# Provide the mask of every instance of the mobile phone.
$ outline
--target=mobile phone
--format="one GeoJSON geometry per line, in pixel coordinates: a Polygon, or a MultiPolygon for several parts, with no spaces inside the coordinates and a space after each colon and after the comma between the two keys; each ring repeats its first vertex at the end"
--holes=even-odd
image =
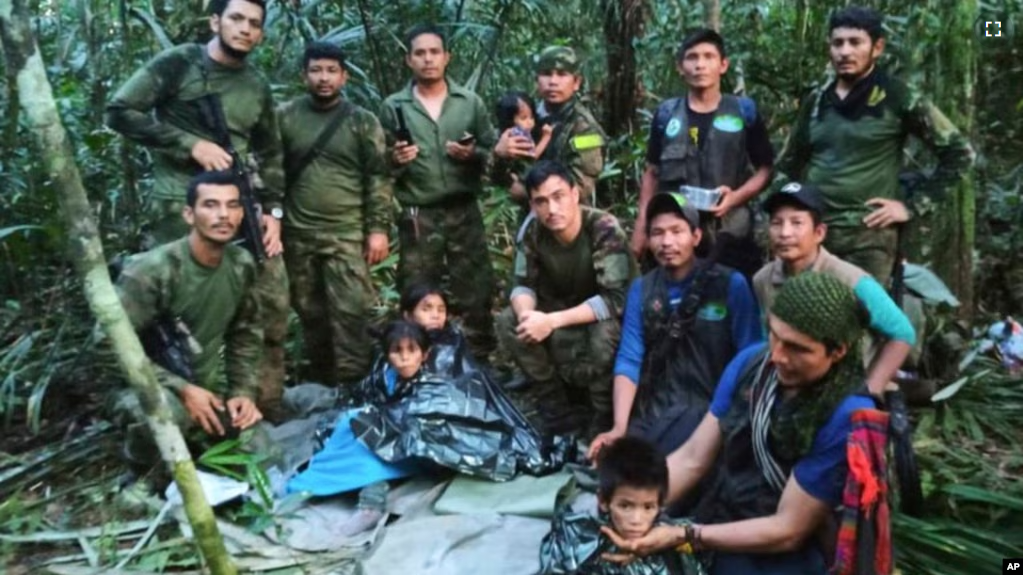
{"type": "Polygon", "coordinates": [[[476,138],[473,134],[467,134],[457,140],[457,143],[464,146],[469,145],[475,142],[476,138]]]}
{"type": "Polygon", "coordinates": [[[394,109],[398,126],[396,130],[394,130],[394,136],[397,141],[405,141],[409,146],[413,144],[411,133],[408,129],[403,111],[401,107],[396,106],[394,109]]]}

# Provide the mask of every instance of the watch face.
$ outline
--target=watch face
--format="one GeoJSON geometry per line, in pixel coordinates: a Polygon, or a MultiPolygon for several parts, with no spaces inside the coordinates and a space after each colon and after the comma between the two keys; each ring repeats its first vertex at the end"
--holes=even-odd
{"type": "Polygon", "coordinates": [[[271,211],[271,216],[279,220],[283,218],[283,210],[280,208],[273,208],[271,211]]]}

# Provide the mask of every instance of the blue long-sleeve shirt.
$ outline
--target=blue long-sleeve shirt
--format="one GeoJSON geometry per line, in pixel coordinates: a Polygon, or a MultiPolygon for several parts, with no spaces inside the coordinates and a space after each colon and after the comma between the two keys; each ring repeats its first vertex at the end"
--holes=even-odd
{"type": "MultiPolygon", "coordinates": [[[[615,375],[628,377],[634,384],[638,384],[645,354],[642,291],[642,279],[635,279],[628,292],[624,316],[621,341],[618,349],[614,371],[615,375]]],[[[726,307],[727,313],[730,319],[734,349],[738,351],[764,340],[759,308],[750,287],[744,277],[739,272],[732,272],[730,276],[726,307]]],[[[692,272],[680,281],[668,281],[669,304],[674,310],[684,300],[695,278],[695,273],[692,272]]]]}

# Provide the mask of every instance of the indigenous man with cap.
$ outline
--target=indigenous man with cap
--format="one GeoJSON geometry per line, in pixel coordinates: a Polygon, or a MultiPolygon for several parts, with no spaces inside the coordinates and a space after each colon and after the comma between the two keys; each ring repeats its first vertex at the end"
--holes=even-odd
{"type": "Polygon", "coordinates": [[[775,259],[760,270],[754,277],[754,289],[763,310],[770,312],[777,294],[787,280],[795,276],[809,271],[825,273],[834,276],[850,287],[870,316],[871,347],[864,353],[868,368],[867,384],[870,391],[880,396],[888,383],[902,364],[915,342],[915,332],[908,318],[878,282],[863,270],[831,254],[822,245],[828,235],[828,228],[824,221],[825,203],[817,187],[794,182],[786,185],[767,199],[763,206],[770,218],[769,234],[775,259]]]}
{"type": "MultiPolygon", "coordinates": [[[[596,182],[603,169],[603,149],[606,143],[605,133],[592,114],[580,100],[578,94],[583,82],[578,55],[572,48],[564,46],[550,46],[540,53],[537,63],[537,91],[543,101],[538,107],[538,119],[540,123],[553,126],[552,138],[540,159],[556,161],[569,168],[580,192],[581,200],[589,205],[596,191],[596,182]]],[[[494,151],[497,156],[508,159],[532,157],[533,143],[528,139],[517,135],[510,129],[501,135],[494,151]]],[[[526,191],[513,186],[513,197],[526,195],[526,191]]]]}
{"type": "Polygon", "coordinates": [[[388,256],[388,234],[391,224],[391,186],[385,154],[385,136],[376,115],[345,100],[340,92],[348,78],[345,54],[336,45],[316,41],[305,48],[302,74],[308,93],[279,106],[278,112],[287,181],[284,227],[285,256],[291,288],[292,303],[302,323],[310,379],[331,386],[358,381],[370,371],[372,348],[366,330],[376,296],[368,269],[388,256]]]}
{"type": "Polygon", "coordinates": [[[847,476],[847,445],[855,412],[876,407],[863,388],[863,369],[857,344],[867,318],[856,297],[843,282],[828,274],[809,272],[791,279],[783,286],[768,317],[770,342],[741,351],[723,372],[707,415],[687,442],[668,457],[670,476],[669,501],[679,499],[715,466],[717,473],[695,512],[696,525],[684,526],[658,526],[641,538],[627,540],[605,528],[614,543],[631,555],[671,548],[714,551],[711,574],[824,574],[827,565],[817,536],[841,500],[847,476]]]}
{"type": "Polygon", "coordinates": [[[635,275],[636,265],[629,251],[627,239],[614,215],[579,204],[579,191],[569,170],[557,162],[542,160],[529,171],[524,182],[536,217],[527,223],[515,259],[515,283],[510,295],[510,306],[497,317],[498,333],[505,351],[511,355],[536,389],[544,431],[554,433],[578,431],[581,423],[572,421],[572,413],[589,415],[588,438],[610,426],[612,413],[611,396],[612,366],[621,331],[620,324],[627,287],[635,275]]]}
{"type": "Polygon", "coordinates": [[[829,25],[829,55],[837,78],[805,99],[794,128],[779,161],[779,170],[789,179],[816,185],[821,190],[829,232],[826,245],[833,254],[867,271],[883,285],[887,286],[897,254],[898,225],[909,220],[911,207],[900,188],[899,177],[903,156],[903,147],[909,135],[918,136],[936,155],[935,171],[923,186],[925,194],[939,199],[949,186],[959,181],[972,162],[973,150],[949,120],[931,103],[902,82],[886,74],[876,64],[885,47],[881,14],[872,9],[851,5],[832,14],[829,25]]]}
{"type": "Polygon", "coordinates": [[[761,265],[760,251],[753,239],[752,212],[748,204],[767,184],[771,176],[774,157],[767,130],[754,101],[747,97],[722,93],[721,81],[729,66],[723,38],[711,29],[699,29],[683,39],[677,55],[677,70],[688,86],[684,96],[667,100],[660,105],[652,121],[646,156],[647,165],[641,180],[639,212],[632,239],[633,252],[639,257],[645,249],[646,205],[657,191],[677,192],[682,185],[716,190],[722,194],[720,201],[705,216],[703,224],[706,248],[715,250],[719,261],[740,271],[749,278],[761,265]]]}
{"type": "Polygon", "coordinates": [[[209,4],[210,26],[215,36],[205,44],[185,44],[164,50],[138,70],[116,93],[107,107],[106,125],[130,139],[149,148],[153,162],[154,188],[145,208],[148,247],[180,239],[189,230],[180,217],[185,204],[183,194],[191,177],[200,171],[231,169],[231,155],[214,141],[215,136],[195,101],[212,93],[220,99],[232,144],[243,160],[258,159],[258,176],[263,185],[254,189],[262,206],[263,243],[268,257],[261,265],[255,289],[263,321],[264,350],[260,376],[258,403],[268,420],[278,419],[285,375],[284,352],[289,306],[288,286],[280,239],[281,204],[284,187],[281,148],[269,82],[246,60],[264,37],[265,0],[212,0],[209,4]]]}
{"type": "Polygon", "coordinates": [[[398,228],[400,248],[398,283],[401,290],[420,280],[441,286],[446,274],[450,280],[447,285],[453,310],[461,317],[468,346],[476,359],[484,363],[496,346],[491,308],[495,286],[482,215],[478,203],[495,138],[490,112],[478,96],[447,77],[446,72],[451,57],[443,32],[433,25],[416,25],[407,33],[405,62],[412,74],[412,81],[384,101],[380,115],[387,139],[395,195],[401,206],[398,228]],[[409,133],[400,132],[399,112],[409,133]]]}
{"type": "Polygon", "coordinates": [[[762,340],[759,310],[746,280],[739,272],[694,256],[702,237],[698,213],[680,193],[659,193],[648,203],[646,217],[648,245],[658,264],[656,268],[633,282],[627,297],[623,323],[623,334],[616,358],[613,389],[614,420],[612,429],[599,435],[591,444],[589,458],[594,461],[603,446],[626,434],[643,437],[656,445],[666,454],[682,444],[704,416],[722,372],[738,351],[762,340]]]}

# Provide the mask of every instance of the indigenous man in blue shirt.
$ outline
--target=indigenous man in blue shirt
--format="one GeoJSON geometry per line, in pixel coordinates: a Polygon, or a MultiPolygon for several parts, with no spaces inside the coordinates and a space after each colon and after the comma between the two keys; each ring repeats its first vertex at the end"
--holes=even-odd
{"type": "Polygon", "coordinates": [[[621,561],[667,548],[715,551],[710,574],[823,574],[826,567],[816,536],[836,506],[840,504],[848,470],[846,451],[855,411],[875,408],[863,385],[864,372],[857,343],[867,322],[866,312],[850,288],[832,275],[809,271],[785,282],[768,316],[769,343],[748,348],[737,355],[722,375],[709,411],[689,440],[667,458],[670,474],[669,502],[688,493],[714,467],[717,475],[695,512],[696,523],[688,526],[658,526],[642,538],[626,539],[604,528],[614,544],[625,551],[621,561]]]}
{"type": "Polygon", "coordinates": [[[660,265],[633,283],[627,295],[622,336],[615,363],[613,390],[613,428],[593,439],[588,455],[592,460],[597,457],[602,446],[626,434],[643,437],[656,445],[666,454],[682,443],[703,417],[723,370],[738,351],[762,339],[758,307],[743,275],[729,268],[695,257],[695,250],[702,240],[699,215],[680,193],[658,193],[647,205],[646,222],[649,248],[660,265]]]}

